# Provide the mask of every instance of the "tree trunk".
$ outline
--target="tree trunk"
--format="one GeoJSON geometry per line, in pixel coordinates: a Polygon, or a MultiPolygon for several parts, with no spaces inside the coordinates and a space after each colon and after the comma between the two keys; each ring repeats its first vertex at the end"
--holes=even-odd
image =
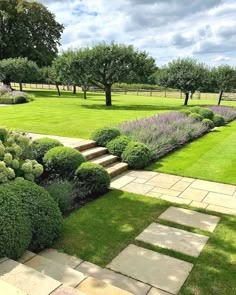
{"type": "Polygon", "coordinates": [[[112,106],[111,91],[111,85],[106,85],[105,88],[106,102],[106,106],[112,106]]]}
{"type": "Polygon", "coordinates": [[[76,94],[76,85],[73,85],[73,94],[76,94]]]}
{"type": "Polygon", "coordinates": [[[194,92],[191,92],[190,97],[190,99],[193,99],[194,92]]]}
{"type": "Polygon", "coordinates": [[[189,96],[189,92],[185,92],[185,98],[184,105],[187,106],[188,104],[189,96]]]}
{"type": "Polygon", "coordinates": [[[23,86],[21,81],[19,84],[20,91],[23,91],[23,86]]]}
{"type": "Polygon", "coordinates": [[[12,90],[10,79],[10,76],[8,75],[5,76],[7,77],[3,80],[3,84],[8,87],[12,90]]]}
{"type": "Polygon", "coordinates": [[[59,86],[60,85],[56,84],[56,88],[58,93],[58,96],[61,96],[61,92],[60,91],[59,86]]]}
{"type": "Polygon", "coordinates": [[[224,90],[221,90],[219,96],[218,105],[220,105],[222,98],[224,90]]]}
{"type": "Polygon", "coordinates": [[[83,91],[84,99],[87,99],[87,90],[85,88],[83,91]]]}

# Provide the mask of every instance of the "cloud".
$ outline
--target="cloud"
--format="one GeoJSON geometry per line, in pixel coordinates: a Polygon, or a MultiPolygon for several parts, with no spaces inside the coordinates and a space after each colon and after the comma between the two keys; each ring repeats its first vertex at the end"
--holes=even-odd
{"type": "Polygon", "coordinates": [[[222,56],[218,56],[213,59],[214,62],[223,62],[228,61],[231,59],[228,57],[224,56],[220,55],[222,56]]]}
{"type": "Polygon", "coordinates": [[[234,42],[236,34],[236,24],[235,20],[236,8],[236,4],[234,0],[167,0],[121,0],[117,1],[95,0],[58,0],[54,1],[50,0],[41,0],[56,16],[57,20],[65,25],[65,29],[62,40],[62,49],[76,47],[91,46],[103,41],[109,42],[114,41],[127,44],[133,44],[136,48],[147,51],[156,58],[158,65],[162,65],[172,59],[179,57],[191,56],[205,62],[213,63],[218,62],[224,62],[227,60],[223,60],[214,61],[218,57],[228,57],[227,62],[234,64],[236,60],[236,53],[234,53],[234,42]]]}

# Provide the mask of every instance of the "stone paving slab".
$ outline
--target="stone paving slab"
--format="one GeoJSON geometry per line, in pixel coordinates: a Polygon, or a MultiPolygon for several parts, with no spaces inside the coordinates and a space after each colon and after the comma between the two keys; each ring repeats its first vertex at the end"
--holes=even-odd
{"type": "Polygon", "coordinates": [[[151,223],[138,237],[137,235],[136,240],[148,243],[152,245],[172,250],[195,257],[199,256],[208,239],[208,237],[172,227],[167,226],[155,223],[151,223]]]}
{"type": "Polygon", "coordinates": [[[209,210],[217,212],[223,213],[223,214],[236,215],[236,210],[234,209],[232,209],[224,207],[213,205],[208,205],[207,208],[209,210]]]}
{"type": "Polygon", "coordinates": [[[168,189],[156,187],[155,187],[151,190],[154,192],[161,194],[163,194],[176,197],[180,195],[180,192],[172,189],[168,189]]]}
{"type": "Polygon", "coordinates": [[[196,201],[192,201],[190,205],[194,207],[198,208],[207,209],[205,208],[209,205],[206,203],[196,201]]]}
{"type": "Polygon", "coordinates": [[[124,190],[128,192],[135,193],[144,194],[145,196],[145,194],[153,189],[153,186],[146,184],[144,184],[134,183],[133,182],[128,184],[121,188],[124,190]]]}
{"type": "Polygon", "coordinates": [[[84,262],[75,269],[89,276],[103,281],[107,283],[137,295],[146,295],[150,288],[150,286],[123,275],[110,270],[105,268],[102,268],[96,265],[89,262],[84,262]]]}
{"type": "Polygon", "coordinates": [[[153,177],[159,174],[160,173],[149,171],[136,170],[132,170],[128,172],[128,175],[134,177],[142,178],[148,180],[149,180],[153,177]]]}
{"type": "Polygon", "coordinates": [[[185,262],[175,258],[155,252],[154,251],[135,246],[136,245],[130,245],[122,251],[108,266],[110,268],[118,272],[122,273],[135,279],[139,280],[152,286],[171,293],[176,295],[184,283],[193,267],[192,263],[185,262]]]}
{"type": "Polygon", "coordinates": [[[181,208],[174,207],[170,207],[160,215],[159,218],[162,219],[180,224],[197,228],[208,231],[213,232],[217,225],[220,219],[219,217],[207,214],[196,212],[194,211],[181,208]]]}
{"type": "Polygon", "coordinates": [[[135,177],[130,176],[126,175],[121,176],[123,177],[114,178],[111,183],[111,187],[114,188],[119,189],[128,184],[134,180],[135,180],[135,177]]]}
{"type": "Polygon", "coordinates": [[[222,194],[216,193],[209,193],[204,200],[204,202],[208,203],[208,204],[225,207],[232,209],[236,209],[236,197],[222,194]]]}
{"type": "Polygon", "coordinates": [[[82,282],[76,289],[86,294],[87,295],[133,295],[132,293],[122,290],[116,287],[101,281],[94,278],[88,278],[82,282]]]}
{"type": "Polygon", "coordinates": [[[176,190],[182,192],[191,184],[187,181],[186,181],[181,180],[179,181],[171,187],[172,190],[176,190]]]}
{"type": "Polygon", "coordinates": [[[55,280],[24,265],[9,259],[4,262],[0,264],[0,279],[18,288],[24,292],[29,295],[48,295],[54,290],[62,284],[59,281],[55,280]]]}
{"type": "Polygon", "coordinates": [[[169,202],[171,202],[179,204],[184,204],[189,205],[191,202],[192,201],[184,198],[170,196],[166,195],[162,195],[160,198],[169,202]]]}
{"type": "Polygon", "coordinates": [[[0,281],[0,294],[3,295],[27,295],[26,293],[15,287],[1,280],[0,281]]]}
{"type": "Polygon", "coordinates": [[[18,259],[18,262],[23,264],[27,261],[31,259],[35,256],[36,256],[36,254],[30,251],[26,250],[22,256],[20,256],[22,257],[18,259]]]}
{"type": "Polygon", "coordinates": [[[75,270],[71,268],[55,262],[51,260],[41,256],[38,255],[33,258],[25,263],[25,265],[58,281],[59,281],[68,286],[73,287],[77,286],[80,282],[86,278],[86,276],[78,271],[75,270]]]}
{"type": "Polygon", "coordinates": [[[207,195],[208,191],[206,191],[198,189],[193,188],[189,187],[191,188],[187,188],[180,196],[180,197],[185,198],[190,200],[199,201],[199,202],[203,200],[206,195],[207,195]]]}
{"type": "Polygon", "coordinates": [[[52,295],[89,295],[84,293],[83,293],[78,290],[75,289],[67,286],[61,285],[63,286],[61,286],[57,289],[51,293],[49,294],[52,295]]]}
{"type": "Polygon", "coordinates": [[[80,264],[84,261],[83,260],[74,256],[69,255],[65,253],[59,252],[57,250],[53,249],[47,249],[39,253],[39,255],[52,260],[65,266],[67,266],[71,268],[75,268],[80,264]]]}
{"type": "Polygon", "coordinates": [[[151,289],[148,293],[147,295],[171,295],[171,294],[166,292],[159,289],[153,288],[151,288],[151,289]]]}
{"type": "Polygon", "coordinates": [[[227,184],[213,182],[202,180],[195,180],[191,185],[191,187],[208,191],[213,192],[225,194],[232,195],[234,194],[236,190],[236,186],[231,185],[227,184]]]}

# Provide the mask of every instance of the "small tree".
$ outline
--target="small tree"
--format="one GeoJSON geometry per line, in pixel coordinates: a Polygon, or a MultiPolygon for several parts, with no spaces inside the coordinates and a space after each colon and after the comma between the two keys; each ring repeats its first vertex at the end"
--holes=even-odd
{"type": "Polygon", "coordinates": [[[88,74],[90,74],[92,84],[104,90],[106,98],[106,106],[112,106],[111,88],[113,83],[134,81],[139,82],[150,76],[151,74],[155,72],[156,68],[154,59],[148,56],[146,52],[139,52],[134,50],[133,46],[120,45],[115,43],[107,44],[103,43],[96,46],[89,50],[87,61],[89,66],[89,70],[88,74]]]}
{"type": "Polygon", "coordinates": [[[37,65],[34,61],[30,61],[26,58],[17,58],[13,59],[11,58],[9,59],[1,60],[0,63],[0,71],[2,74],[0,78],[1,78],[3,83],[9,87],[11,88],[11,82],[18,82],[20,87],[21,92],[22,90],[22,83],[25,82],[29,82],[37,80],[39,74],[39,70],[37,65]]]}
{"type": "Polygon", "coordinates": [[[58,76],[57,71],[53,65],[50,67],[46,67],[40,68],[39,73],[40,71],[40,80],[42,83],[51,84],[55,84],[56,86],[57,92],[58,90],[58,95],[61,96],[59,85],[60,83],[61,85],[61,81],[60,81],[58,76]]]}
{"type": "Polygon", "coordinates": [[[189,96],[189,92],[193,93],[201,87],[207,74],[207,71],[205,65],[197,62],[196,60],[190,58],[186,58],[180,59],[180,58],[171,62],[164,68],[159,70],[157,76],[157,83],[165,87],[175,88],[179,89],[185,93],[185,98],[184,105],[188,105],[189,96]]]}

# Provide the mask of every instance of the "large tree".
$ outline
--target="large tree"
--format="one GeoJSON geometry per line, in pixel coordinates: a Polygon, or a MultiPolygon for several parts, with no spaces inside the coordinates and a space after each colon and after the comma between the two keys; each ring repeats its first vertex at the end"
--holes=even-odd
{"type": "Polygon", "coordinates": [[[55,19],[55,16],[43,5],[35,1],[19,0],[0,0],[0,59],[20,57],[25,57],[36,62],[40,66],[45,66],[49,65],[58,52],[58,47],[60,38],[63,31],[63,25],[59,24],[55,19]]]}
{"type": "Polygon", "coordinates": [[[87,54],[87,63],[89,66],[89,73],[91,77],[91,83],[105,91],[106,101],[106,106],[112,106],[111,90],[113,83],[122,82],[145,82],[151,74],[155,73],[156,67],[155,62],[153,58],[148,56],[147,52],[141,52],[134,50],[133,46],[129,46],[112,43],[110,44],[100,44],[96,46],[89,50],[87,54]]]}
{"type": "Polygon", "coordinates": [[[9,58],[11,59],[6,59],[0,60],[0,68],[1,76],[0,78],[3,83],[11,88],[11,84],[9,83],[13,82],[11,81],[18,82],[20,86],[20,90],[22,90],[22,83],[27,82],[36,82],[39,76],[39,71],[38,67],[36,63],[32,61],[30,61],[26,58],[9,58]]]}
{"type": "Polygon", "coordinates": [[[208,72],[206,66],[203,64],[199,63],[195,60],[190,58],[180,58],[171,62],[165,67],[159,70],[157,76],[157,84],[166,87],[175,88],[179,89],[185,93],[185,98],[184,105],[188,105],[189,96],[189,92],[193,93],[201,88],[204,84],[204,80],[208,72]]]}

